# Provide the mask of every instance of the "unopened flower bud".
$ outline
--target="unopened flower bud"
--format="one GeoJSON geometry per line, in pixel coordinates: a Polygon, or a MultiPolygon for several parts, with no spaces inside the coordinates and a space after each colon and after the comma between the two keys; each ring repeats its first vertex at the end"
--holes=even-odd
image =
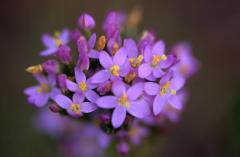
{"type": "Polygon", "coordinates": [[[78,23],[81,28],[85,30],[89,30],[94,28],[95,26],[95,22],[94,18],[90,15],[85,13],[86,14],[82,14],[79,18],[78,23]]]}
{"type": "Polygon", "coordinates": [[[43,70],[42,66],[39,64],[40,65],[28,66],[30,67],[26,68],[26,71],[32,74],[34,74],[41,73],[43,70]]]}
{"type": "Polygon", "coordinates": [[[69,47],[65,45],[61,45],[59,48],[59,49],[56,55],[57,55],[58,58],[63,62],[67,64],[69,64],[72,60],[71,54],[70,51],[71,51],[70,47],[69,47]]]}
{"type": "Polygon", "coordinates": [[[49,60],[45,62],[42,64],[42,66],[44,71],[51,74],[55,74],[59,72],[59,65],[57,61],[55,60],[49,60]]]}
{"type": "Polygon", "coordinates": [[[125,156],[126,155],[128,154],[129,150],[129,145],[127,143],[123,142],[117,145],[117,149],[120,154],[125,156]]]}

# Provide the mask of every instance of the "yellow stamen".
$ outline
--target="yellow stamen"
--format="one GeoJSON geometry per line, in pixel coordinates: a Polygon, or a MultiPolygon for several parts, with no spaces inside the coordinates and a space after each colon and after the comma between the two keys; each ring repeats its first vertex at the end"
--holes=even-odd
{"type": "Polygon", "coordinates": [[[124,93],[119,99],[119,104],[124,107],[127,108],[128,108],[130,104],[129,105],[128,99],[126,94],[124,93]]]}
{"type": "Polygon", "coordinates": [[[119,76],[119,72],[120,68],[118,65],[114,65],[110,67],[110,71],[113,76],[119,76]]]}
{"type": "Polygon", "coordinates": [[[98,49],[96,50],[103,50],[105,48],[106,42],[106,38],[103,34],[102,36],[100,36],[97,42],[96,48],[98,49]]]}
{"type": "Polygon", "coordinates": [[[54,38],[55,43],[58,47],[59,46],[63,44],[61,40],[62,39],[56,38],[54,38]]]}
{"type": "Polygon", "coordinates": [[[141,63],[143,59],[143,55],[140,55],[136,58],[129,58],[129,61],[131,65],[133,68],[137,68],[141,63]]]}
{"type": "Polygon", "coordinates": [[[112,54],[115,55],[119,49],[119,47],[118,43],[115,42],[113,45],[113,47],[112,54]]]}
{"type": "Polygon", "coordinates": [[[131,72],[127,74],[124,79],[125,79],[125,81],[129,83],[135,79],[137,75],[135,72],[131,72]]]}
{"type": "Polygon", "coordinates": [[[79,85],[79,89],[84,92],[85,91],[87,90],[87,84],[84,82],[80,82],[79,85]]]}
{"type": "Polygon", "coordinates": [[[174,95],[176,95],[176,90],[171,90],[171,94],[174,95]]]}
{"type": "Polygon", "coordinates": [[[30,66],[27,68],[25,70],[30,73],[33,74],[39,73],[43,71],[43,69],[41,65],[40,64],[38,65],[30,66]]]}
{"type": "Polygon", "coordinates": [[[169,81],[161,88],[160,93],[161,96],[165,95],[169,90],[169,88],[171,84],[169,81]]]}
{"type": "Polygon", "coordinates": [[[44,83],[43,82],[39,88],[37,88],[37,92],[40,93],[44,93],[42,92],[47,93],[51,90],[50,89],[49,86],[46,84],[44,83]]]}
{"type": "Polygon", "coordinates": [[[70,109],[75,113],[79,115],[81,113],[80,110],[80,106],[81,105],[77,104],[74,103],[70,105],[70,109]]]}
{"type": "Polygon", "coordinates": [[[150,64],[154,67],[158,65],[161,61],[162,60],[166,60],[167,58],[167,56],[165,55],[160,55],[162,56],[157,55],[153,55],[152,64],[150,64]]]}

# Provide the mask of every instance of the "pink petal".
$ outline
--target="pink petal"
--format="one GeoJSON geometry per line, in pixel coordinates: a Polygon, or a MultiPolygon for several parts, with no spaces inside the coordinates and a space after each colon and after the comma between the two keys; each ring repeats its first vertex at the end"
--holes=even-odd
{"type": "Polygon", "coordinates": [[[113,63],[120,66],[123,65],[126,59],[127,53],[126,54],[126,49],[124,48],[120,48],[122,49],[119,49],[116,53],[113,58],[113,63]]]}
{"type": "Polygon", "coordinates": [[[150,62],[152,57],[151,48],[150,46],[146,46],[146,48],[145,48],[143,53],[144,55],[144,61],[149,62],[150,62]]]}
{"type": "Polygon", "coordinates": [[[102,51],[99,56],[99,60],[102,66],[107,69],[108,68],[113,65],[112,59],[107,52],[103,51],[102,51]]]}
{"type": "Polygon", "coordinates": [[[61,107],[65,109],[67,109],[72,103],[72,101],[67,97],[63,95],[57,95],[57,97],[56,95],[54,99],[57,104],[61,107]]]}
{"type": "Polygon", "coordinates": [[[128,89],[127,94],[127,95],[130,100],[134,100],[138,98],[143,92],[143,83],[137,83],[135,84],[131,87],[128,89]]]}
{"type": "Polygon", "coordinates": [[[73,96],[73,103],[80,104],[84,101],[84,97],[85,98],[83,94],[77,93],[76,92],[73,96]]]}
{"type": "Polygon", "coordinates": [[[157,115],[162,111],[164,106],[166,103],[166,98],[163,96],[157,95],[154,100],[153,105],[153,111],[155,115],[157,115]]]}
{"type": "Polygon", "coordinates": [[[125,119],[126,115],[126,108],[119,106],[118,106],[114,109],[112,117],[112,124],[114,128],[119,128],[123,123],[125,119]]]}
{"type": "Polygon", "coordinates": [[[80,68],[75,68],[75,78],[77,83],[84,82],[86,81],[86,77],[82,70],[78,69],[80,68]]]}
{"type": "Polygon", "coordinates": [[[124,83],[120,80],[115,80],[117,81],[113,81],[112,90],[112,92],[115,94],[113,95],[120,96],[126,91],[124,83]]]}
{"type": "Polygon", "coordinates": [[[147,102],[143,100],[140,100],[136,101],[131,101],[129,109],[128,107],[127,110],[132,116],[139,118],[143,118],[149,115],[150,115],[151,111],[150,113],[150,109],[147,103],[145,103],[147,102]]]}
{"type": "Polygon", "coordinates": [[[66,83],[67,89],[73,92],[77,91],[78,87],[77,84],[69,80],[66,80],[66,83]]]}
{"type": "Polygon", "coordinates": [[[89,113],[95,111],[97,109],[96,105],[92,104],[94,103],[87,102],[83,102],[85,103],[80,104],[80,111],[84,113],[89,113]]]}
{"type": "Polygon", "coordinates": [[[56,45],[54,39],[48,34],[44,34],[42,37],[42,41],[44,45],[48,48],[52,48],[57,46],[56,45]]]}
{"type": "Polygon", "coordinates": [[[127,52],[127,56],[131,58],[133,57],[137,57],[138,55],[138,51],[136,43],[133,39],[129,38],[127,39],[125,39],[124,42],[124,47],[126,48],[127,52]]]}
{"type": "Polygon", "coordinates": [[[160,68],[156,68],[154,69],[153,70],[153,75],[155,78],[159,78],[164,75],[164,70],[163,72],[160,68]]]}
{"type": "Polygon", "coordinates": [[[86,98],[91,102],[95,102],[99,97],[98,95],[95,91],[91,90],[87,90],[85,94],[86,98]]]}
{"type": "Polygon", "coordinates": [[[150,67],[149,63],[145,63],[141,65],[140,66],[138,70],[138,74],[140,78],[145,78],[149,76],[151,74],[152,70],[151,65],[150,67]]]}
{"type": "Polygon", "coordinates": [[[144,91],[149,95],[157,95],[160,89],[159,84],[151,82],[148,82],[144,84],[144,91]]]}
{"type": "Polygon", "coordinates": [[[168,100],[169,104],[176,109],[180,110],[180,108],[181,110],[183,106],[181,102],[177,96],[175,95],[173,96],[171,96],[168,100]]]}
{"type": "Polygon", "coordinates": [[[99,57],[100,52],[96,51],[98,50],[91,49],[89,53],[88,54],[89,57],[91,58],[98,59],[99,57]]]}
{"type": "Polygon", "coordinates": [[[53,47],[55,48],[51,48],[41,51],[40,54],[42,56],[48,56],[54,54],[57,50],[59,48],[53,47]]]}
{"type": "Polygon", "coordinates": [[[91,82],[94,83],[101,83],[107,81],[110,77],[111,76],[109,70],[102,70],[98,72],[91,78],[91,82]]]}
{"type": "Polygon", "coordinates": [[[162,40],[157,42],[156,42],[153,47],[152,52],[154,55],[162,55],[163,54],[165,49],[165,45],[163,41],[162,40]]]}
{"type": "Polygon", "coordinates": [[[99,97],[101,98],[97,99],[96,103],[99,107],[104,108],[108,108],[106,109],[110,108],[114,108],[117,104],[117,98],[114,96],[106,96],[102,97],[99,97]]]}

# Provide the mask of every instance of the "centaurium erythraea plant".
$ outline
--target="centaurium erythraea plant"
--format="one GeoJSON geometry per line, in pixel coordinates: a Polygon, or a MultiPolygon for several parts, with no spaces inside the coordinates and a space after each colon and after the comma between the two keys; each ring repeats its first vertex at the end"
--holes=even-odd
{"type": "MultiPolygon", "coordinates": [[[[48,34],[44,34],[42,38],[43,43],[46,49],[40,52],[40,56],[51,58],[44,62],[29,67],[25,70],[33,75],[38,81],[40,85],[27,88],[24,91],[28,98],[28,102],[34,106],[47,110],[48,106],[51,112],[42,115],[46,121],[55,122],[55,116],[48,116],[51,114],[69,119],[63,123],[70,123],[70,121],[81,121],[73,124],[80,127],[65,127],[59,124],[57,127],[51,130],[51,135],[56,131],[73,132],[70,140],[62,134],[58,136],[66,141],[70,141],[74,143],[74,151],[78,152],[75,148],[75,144],[83,144],[76,140],[81,136],[77,130],[86,127],[89,132],[93,131],[95,136],[99,136],[100,142],[105,148],[113,141],[117,142],[116,149],[123,155],[127,154],[131,145],[141,144],[141,139],[153,133],[155,128],[162,128],[166,119],[177,122],[184,105],[187,95],[188,95],[184,86],[188,78],[194,74],[199,69],[199,63],[197,59],[193,57],[189,44],[184,43],[180,43],[170,48],[166,48],[166,43],[162,40],[156,40],[156,35],[150,31],[144,31],[139,39],[139,34],[130,33],[127,26],[129,21],[127,14],[121,12],[111,11],[107,16],[102,27],[103,33],[93,32],[96,25],[94,17],[87,13],[82,14],[78,19],[78,27],[72,30],[66,28],[61,32],[57,32],[52,36],[48,34]]],[[[44,122],[38,120],[39,125],[45,127],[44,122]]]]}

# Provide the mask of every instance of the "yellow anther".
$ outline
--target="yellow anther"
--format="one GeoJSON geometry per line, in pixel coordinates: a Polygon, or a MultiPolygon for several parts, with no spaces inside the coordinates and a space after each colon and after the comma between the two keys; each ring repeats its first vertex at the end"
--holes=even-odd
{"type": "Polygon", "coordinates": [[[84,92],[85,91],[87,90],[87,84],[84,82],[80,82],[79,85],[79,89],[84,92]]]}
{"type": "Polygon", "coordinates": [[[42,66],[40,64],[38,65],[30,66],[27,68],[25,70],[30,73],[34,74],[42,72],[43,70],[42,66]]]}
{"type": "Polygon", "coordinates": [[[114,65],[110,67],[110,71],[113,76],[119,76],[119,72],[120,68],[118,65],[114,65]]]}
{"type": "Polygon", "coordinates": [[[169,88],[171,84],[169,81],[161,88],[160,93],[161,96],[165,95],[169,90],[169,88]]]}
{"type": "Polygon", "coordinates": [[[96,46],[97,50],[103,50],[106,44],[106,38],[103,34],[102,36],[100,36],[97,42],[97,45],[96,46]]]}
{"type": "Polygon", "coordinates": [[[127,74],[124,79],[125,79],[125,81],[129,83],[135,79],[137,75],[136,74],[135,72],[131,72],[127,74]]]}
{"type": "Polygon", "coordinates": [[[80,105],[78,104],[73,103],[73,104],[70,105],[70,109],[75,113],[79,115],[81,113],[80,109],[80,105]]]}
{"type": "Polygon", "coordinates": [[[47,93],[51,90],[50,89],[49,86],[46,84],[44,83],[43,82],[39,88],[37,88],[37,92],[40,93],[44,93],[42,92],[47,93]]]}
{"type": "Polygon", "coordinates": [[[153,55],[152,62],[151,66],[152,65],[154,67],[158,65],[161,61],[162,60],[166,60],[167,58],[167,56],[165,55],[160,55],[162,56],[157,55],[153,55]]]}
{"type": "Polygon", "coordinates": [[[143,55],[140,55],[136,58],[129,58],[129,61],[131,65],[133,68],[137,68],[141,63],[143,59],[143,55]]]}
{"type": "Polygon", "coordinates": [[[116,41],[113,45],[112,54],[115,55],[119,49],[119,46],[117,42],[116,41]]]}
{"type": "Polygon", "coordinates": [[[123,107],[128,108],[129,106],[129,104],[128,99],[126,94],[124,93],[119,99],[119,104],[123,107]]]}
{"type": "Polygon", "coordinates": [[[60,38],[54,38],[55,43],[57,46],[61,46],[63,44],[60,38]]]}
{"type": "Polygon", "coordinates": [[[174,95],[176,95],[176,90],[171,90],[171,94],[174,95]]]}
{"type": "Polygon", "coordinates": [[[161,57],[161,60],[166,60],[167,58],[167,56],[163,54],[161,57]]]}

